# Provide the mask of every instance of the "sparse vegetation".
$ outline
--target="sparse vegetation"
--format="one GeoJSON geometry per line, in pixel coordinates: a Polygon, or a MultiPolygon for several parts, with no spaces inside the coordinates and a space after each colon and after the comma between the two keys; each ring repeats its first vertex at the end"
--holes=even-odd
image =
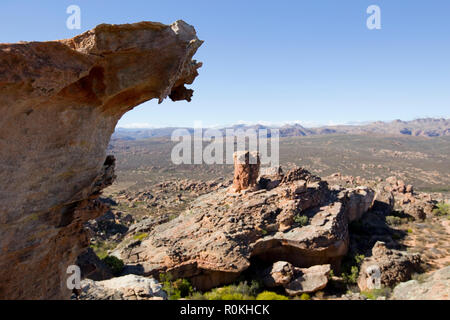
{"type": "Polygon", "coordinates": [[[308,217],[304,215],[299,214],[294,217],[294,222],[299,225],[302,226],[304,226],[308,224],[309,220],[309,218],[308,217]]]}
{"type": "Polygon", "coordinates": [[[209,300],[254,300],[260,290],[260,284],[256,281],[252,281],[249,285],[248,282],[241,282],[236,285],[234,284],[214,289],[208,292],[203,295],[209,300]]]}
{"type": "Polygon", "coordinates": [[[311,298],[309,294],[305,293],[304,292],[301,296],[300,294],[299,300],[311,300],[311,298]]]}
{"type": "Polygon", "coordinates": [[[437,215],[438,216],[449,216],[450,214],[450,204],[442,202],[438,204],[437,204],[435,209],[433,210],[433,214],[437,215]]]}
{"type": "Polygon", "coordinates": [[[177,300],[181,298],[186,298],[193,294],[194,290],[189,280],[185,279],[179,279],[173,280],[172,276],[169,272],[165,274],[160,274],[159,278],[163,285],[163,290],[167,293],[169,300],[177,300]]]}
{"type": "Polygon", "coordinates": [[[285,296],[281,295],[271,291],[263,291],[263,292],[257,295],[256,300],[289,300],[289,298],[285,296]]]}
{"type": "Polygon", "coordinates": [[[91,243],[90,246],[94,251],[99,258],[102,259],[103,259],[108,256],[108,252],[113,249],[115,248],[116,244],[106,241],[96,241],[95,243],[91,243]]]}
{"type": "Polygon", "coordinates": [[[134,241],[135,240],[137,240],[141,241],[147,237],[148,235],[148,233],[139,233],[133,236],[134,241]]]}
{"type": "Polygon", "coordinates": [[[402,223],[402,219],[396,216],[387,216],[386,219],[387,224],[391,226],[395,226],[403,224],[402,223]]]}
{"type": "Polygon", "coordinates": [[[387,298],[391,296],[392,290],[389,288],[382,288],[378,289],[374,289],[369,291],[362,291],[361,294],[363,296],[370,300],[376,300],[380,297],[385,297],[387,298]]]}
{"type": "Polygon", "coordinates": [[[107,256],[101,260],[105,263],[105,264],[109,266],[114,276],[119,276],[121,273],[124,267],[124,264],[122,260],[114,256],[107,256]]]}
{"type": "Polygon", "coordinates": [[[343,271],[341,275],[344,280],[347,284],[349,286],[354,285],[358,282],[357,281],[359,274],[361,264],[365,257],[363,254],[357,254],[352,257],[347,256],[344,260],[342,266],[343,271]]]}

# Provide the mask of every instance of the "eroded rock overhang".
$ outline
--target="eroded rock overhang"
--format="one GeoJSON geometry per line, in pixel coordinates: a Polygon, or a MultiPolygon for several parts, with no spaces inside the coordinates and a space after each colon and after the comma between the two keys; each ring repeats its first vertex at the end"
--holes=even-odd
{"type": "Polygon", "coordinates": [[[71,39],[46,42],[26,42],[14,44],[0,44],[0,270],[0,299],[66,298],[71,294],[66,285],[66,268],[75,261],[76,257],[89,243],[82,231],[82,223],[103,213],[105,209],[97,200],[100,190],[113,181],[114,158],[105,160],[108,142],[120,117],[134,107],[155,97],[160,102],[168,96],[174,101],[185,100],[190,101],[193,91],[184,86],[193,82],[201,64],[191,59],[203,41],[198,39],[194,28],[183,21],[177,21],[171,25],[149,22],[120,25],[100,25],[93,29],[71,39]]]}

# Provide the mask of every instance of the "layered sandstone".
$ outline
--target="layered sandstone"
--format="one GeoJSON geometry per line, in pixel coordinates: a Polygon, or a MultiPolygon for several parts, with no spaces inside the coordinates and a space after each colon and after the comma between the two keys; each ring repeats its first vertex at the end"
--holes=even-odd
{"type": "Polygon", "coordinates": [[[278,170],[275,178],[282,181],[275,187],[266,177],[263,184],[272,186],[268,190],[258,183],[253,190],[248,189],[235,193],[224,187],[198,198],[178,217],[168,222],[154,226],[145,240],[132,240],[124,246],[120,246],[112,253],[124,260],[127,265],[126,272],[155,277],[167,272],[176,278],[189,278],[197,289],[206,290],[219,285],[232,282],[254,262],[258,265],[270,264],[279,261],[286,261],[299,268],[308,268],[312,266],[329,264],[338,273],[342,257],[347,253],[349,240],[348,223],[362,216],[373,201],[374,192],[368,188],[350,189],[331,189],[326,182],[302,168],[295,168],[283,175],[278,170]]]}
{"type": "Polygon", "coordinates": [[[258,152],[243,151],[239,151],[234,153],[234,178],[233,180],[232,191],[239,192],[243,190],[255,188],[259,174],[260,164],[260,158],[258,152]]]}
{"type": "Polygon", "coordinates": [[[66,287],[66,269],[89,243],[82,231],[82,224],[107,210],[97,199],[102,189],[113,181],[114,160],[106,157],[105,150],[118,120],[125,112],[146,101],[155,98],[161,101],[168,96],[173,100],[191,100],[192,92],[183,85],[193,83],[201,64],[191,59],[202,42],[197,38],[194,28],[180,20],[171,25],[149,22],[121,25],[101,25],[72,39],[58,41],[0,44],[0,201],[0,299],[67,298],[71,293],[66,287]]]}

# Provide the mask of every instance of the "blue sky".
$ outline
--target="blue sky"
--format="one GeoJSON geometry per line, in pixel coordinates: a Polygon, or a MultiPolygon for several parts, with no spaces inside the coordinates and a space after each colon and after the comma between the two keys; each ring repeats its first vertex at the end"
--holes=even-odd
{"type": "Polygon", "coordinates": [[[118,124],[122,126],[135,126],[139,123],[148,126],[192,126],[196,120],[206,126],[246,122],[272,122],[279,123],[296,121],[309,125],[395,119],[409,120],[419,117],[450,117],[450,1],[446,0],[370,0],[318,0],[236,1],[192,0],[188,1],[152,0],[105,1],[85,0],[42,0],[38,1],[2,0],[0,6],[1,42],[11,42],[68,38],[102,23],[127,23],[145,20],[169,23],[181,19],[195,26],[200,39],[206,40],[194,58],[205,63],[192,87],[195,91],[192,103],[166,101],[159,105],[154,101],[148,102],[127,113],[118,124]],[[81,7],[81,30],[66,29],[67,8],[71,3],[81,7]],[[381,8],[381,30],[370,30],[366,27],[367,7],[374,4],[381,8]]]}

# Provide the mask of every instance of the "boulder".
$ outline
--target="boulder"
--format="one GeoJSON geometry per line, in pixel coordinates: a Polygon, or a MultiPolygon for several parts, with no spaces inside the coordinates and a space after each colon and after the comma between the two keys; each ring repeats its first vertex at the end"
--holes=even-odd
{"type": "Polygon", "coordinates": [[[450,300],[450,265],[444,268],[431,273],[422,275],[420,280],[412,280],[398,284],[394,289],[393,294],[391,298],[395,300],[450,300]]]}
{"type": "Polygon", "coordinates": [[[374,198],[374,191],[370,188],[363,186],[355,188],[347,189],[340,194],[340,196],[345,204],[346,215],[349,223],[361,219],[362,215],[367,212],[372,205],[374,198]]]}
{"type": "Polygon", "coordinates": [[[375,243],[372,249],[372,256],[364,259],[361,265],[358,280],[358,286],[362,292],[363,291],[382,288],[383,287],[392,287],[398,283],[409,280],[412,274],[419,271],[421,262],[420,255],[416,254],[409,254],[409,253],[396,250],[388,249],[384,242],[379,241],[375,243]]]}
{"type": "Polygon", "coordinates": [[[383,186],[379,186],[377,187],[372,208],[372,210],[379,211],[383,213],[384,215],[388,215],[393,211],[395,203],[394,194],[390,191],[385,190],[383,186]]]}
{"type": "Polygon", "coordinates": [[[288,262],[282,261],[278,261],[265,271],[265,275],[263,278],[263,284],[267,287],[271,288],[280,286],[284,286],[291,282],[294,275],[294,267],[288,262]]]}
{"type": "Polygon", "coordinates": [[[160,284],[154,278],[147,278],[135,275],[127,275],[124,276],[102,281],[95,281],[88,279],[83,280],[78,294],[75,298],[79,300],[167,300],[167,295],[160,284]]]}
{"type": "Polygon", "coordinates": [[[296,268],[296,273],[294,279],[289,283],[285,287],[286,293],[292,296],[299,295],[305,293],[310,293],[318,291],[325,288],[328,282],[328,277],[331,270],[330,265],[329,264],[325,265],[319,265],[313,266],[309,268],[296,268]]]}

